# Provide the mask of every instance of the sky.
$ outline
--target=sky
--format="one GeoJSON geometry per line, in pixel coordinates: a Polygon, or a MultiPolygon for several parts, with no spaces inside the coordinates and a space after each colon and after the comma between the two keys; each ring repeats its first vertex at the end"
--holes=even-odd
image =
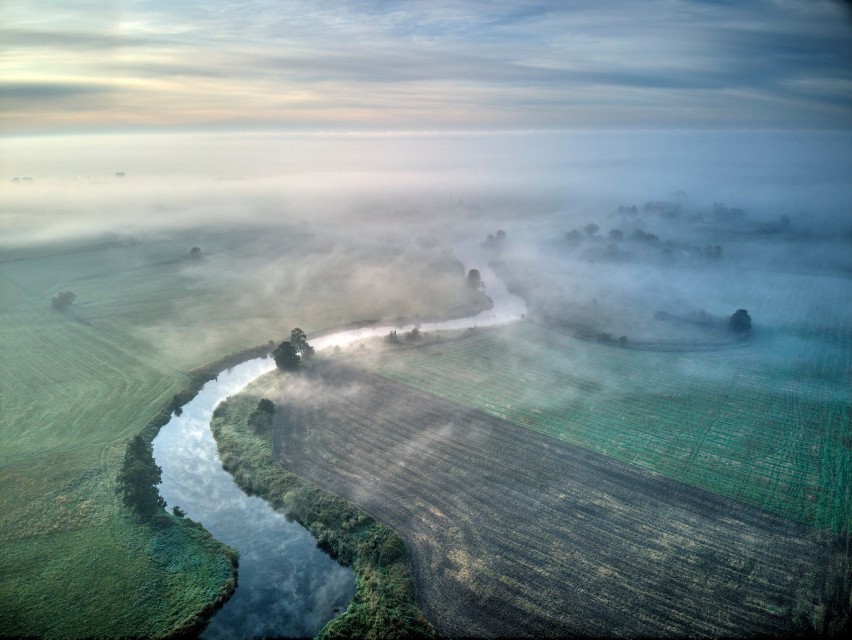
{"type": "Polygon", "coordinates": [[[573,129],[852,129],[852,23],[848,6],[838,2],[779,0],[733,2],[698,0],[598,1],[517,0],[287,1],[37,1],[0,0],[0,136],[115,131],[262,130],[357,132],[396,131],[515,131],[573,129]]]}

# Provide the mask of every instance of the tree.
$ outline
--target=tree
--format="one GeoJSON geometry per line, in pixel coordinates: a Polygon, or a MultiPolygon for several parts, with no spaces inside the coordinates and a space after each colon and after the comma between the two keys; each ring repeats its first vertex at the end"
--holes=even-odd
{"type": "Polygon", "coordinates": [[[386,342],[390,344],[399,344],[399,339],[396,330],[391,330],[385,338],[386,342]]]}
{"type": "Polygon", "coordinates": [[[472,269],[467,273],[466,284],[470,289],[481,290],[484,286],[482,281],[480,272],[476,269],[472,269]]]}
{"type": "Polygon", "coordinates": [[[152,447],[141,435],[137,435],[131,440],[126,451],[123,465],[118,477],[119,490],[125,504],[132,509],[145,520],[150,520],[158,511],[166,508],[166,501],[158,494],[157,487],[161,480],[161,468],[154,463],[152,447]]]}
{"type": "Polygon", "coordinates": [[[305,360],[309,360],[313,356],[315,351],[313,347],[308,344],[305,332],[299,328],[294,328],[291,332],[291,337],[290,342],[293,346],[300,357],[305,360]]]}
{"type": "Polygon", "coordinates": [[[609,231],[609,239],[615,242],[619,242],[623,240],[623,232],[619,229],[613,229],[609,231]]]}
{"type": "Polygon", "coordinates": [[[189,257],[193,259],[199,259],[202,257],[202,253],[200,248],[196,246],[193,246],[189,253],[189,257]]]}
{"type": "Polygon", "coordinates": [[[595,223],[592,223],[585,225],[584,230],[586,234],[590,237],[594,236],[599,230],[599,226],[595,223]]]}
{"type": "Polygon", "coordinates": [[[63,291],[54,296],[51,301],[52,307],[57,310],[62,311],[68,308],[73,303],[77,295],[70,291],[63,291]]]}
{"type": "Polygon", "coordinates": [[[746,309],[739,309],[729,317],[729,329],[735,333],[746,334],[750,332],[752,328],[752,320],[746,309]]]}
{"type": "Polygon", "coordinates": [[[276,349],[272,351],[272,355],[278,368],[284,370],[292,371],[298,368],[300,361],[299,356],[296,349],[290,341],[283,341],[276,349]]]}

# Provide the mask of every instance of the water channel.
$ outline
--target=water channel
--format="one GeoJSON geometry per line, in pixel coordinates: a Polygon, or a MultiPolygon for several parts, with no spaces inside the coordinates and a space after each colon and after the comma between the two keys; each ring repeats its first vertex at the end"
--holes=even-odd
{"type": "MultiPolygon", "coordinates": [[[[341,566],[317,548],[313,536],[299,524],[289,521],[260,498],[246,495],[222,467],[209,426],[213,410],[218,403],[241,390],[252,380],[274,368],[273,359],[258,358],[237,365],[206,384],[194,399],[184,406],[182,415],[172,417],[153,441],[155,461],[162,467],[162,482],[158,490],[170,507],[179,506],[192,519],[199,522],[219,540],[240,551],[238,588],[233,596],[214,617],[201,637],[208,640],[253,638],[268,636],[312,637],[331,619],[346,608],[354,593],[354,575],[351,569],[341,566]]],[[[489,267],[481,250],[473,245],[456,247],[456,254],[465,265],[479,270],[494,307],[473,317],[417,325],[422,332],[501,324],[517,320],[527,311],[524,301],[510,293],[489,267]]],[[[342,331],[309,340],[317,351],[375,336],[384,336],[391,330],[408,331],[414,326],[400,327],[389,325],[342,331]]]]}

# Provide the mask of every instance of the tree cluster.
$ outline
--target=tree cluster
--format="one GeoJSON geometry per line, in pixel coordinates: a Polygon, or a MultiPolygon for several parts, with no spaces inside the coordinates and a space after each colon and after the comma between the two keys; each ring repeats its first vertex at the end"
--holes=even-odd
{"type": "Polygon", "coordinates": [[[506,241],[506,234],[504,230],[499,230],[494,234],[488,234],[487,239],[483,242],[482,246],[487,249],[501,249],[506,241]]]}
{"type": "Polygon", "coordinates": [[[307,338],[305,332],[299,328],[294,328],[291,332],[290,340],[281,342],[271,353],[279,369],[292,371],[297,369],[302,361],[310,360],[313,356],[315,351],[313,347],[307,342],[307,338]]]}
{"type": "Polygon", "coordinates": [[[51,304],[54,309],[61,311],[65,310],[73,303],[77,295],[70,291],[64,291],[59,293],[51,299],[51,304]]]}

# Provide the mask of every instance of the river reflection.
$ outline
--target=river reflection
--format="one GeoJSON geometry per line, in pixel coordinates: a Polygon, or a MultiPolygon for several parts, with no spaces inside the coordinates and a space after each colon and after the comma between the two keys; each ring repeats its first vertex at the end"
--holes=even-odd
{"type": "Polygon", "coordinates": [[[209,640],[271,636],[312,637],[338,612],[344,610],[354,594],[354,574],[351,569],[343,567],[317,548],[314,538],[299,523],[289,522],[261,498],[246,495],[235,484],[231,475],[223,470],[209,426],[212,412],[218,402],[241,389],[253,379],[274,367],[272,360],[258,359],[247,362],[219,375],[218,379],[207,383],[199,394],[183,408],[183,413],[163,427],[154,441],[154,457],[163,470],[159,492],[171,507],[178,505],[194,520],[198,521],[219,540],[240,551],[239,585],[234,595],[213,619],[201,637],[209,640]]]}
{"type": "MultiPolygon", "coordinates": [[[[262,499],[248,496],[235,484],[231,475],[223,470],[209,425],[216,405],[274,367],[273,359],[253,359],[221,373],[215,381],[208,382],[194,399],[183,407],[183,413],[163,427],[153,442],[155,460],[162,469],[161,495],[171,507],[180,506],[190,518],[201,523],[217,539],[240,551],[239,583],[235,594],[213,618],[202,637],[209,640],[236,639],[270,636],[313,637],[336,613],[345,609],[354,594],[354,574],[351,569],[342,567],[318,549],[312,536],[301,525],[289,522],[262,499]]],[[[510,293],[489,267],[478,245],[456,246],[456,253],[465,264],[474,265],[480,272],[493,308],[472,317],[418,325],[424,331],[442,330],[501,324],[516,321],[527,311],[524,301],[510,293]]],[[[404,327],[384,326],[341,331],[309,340],[318,351],[369,337],[386,335],[390,329],[410,330],[414,325],[404,327]]]]}

